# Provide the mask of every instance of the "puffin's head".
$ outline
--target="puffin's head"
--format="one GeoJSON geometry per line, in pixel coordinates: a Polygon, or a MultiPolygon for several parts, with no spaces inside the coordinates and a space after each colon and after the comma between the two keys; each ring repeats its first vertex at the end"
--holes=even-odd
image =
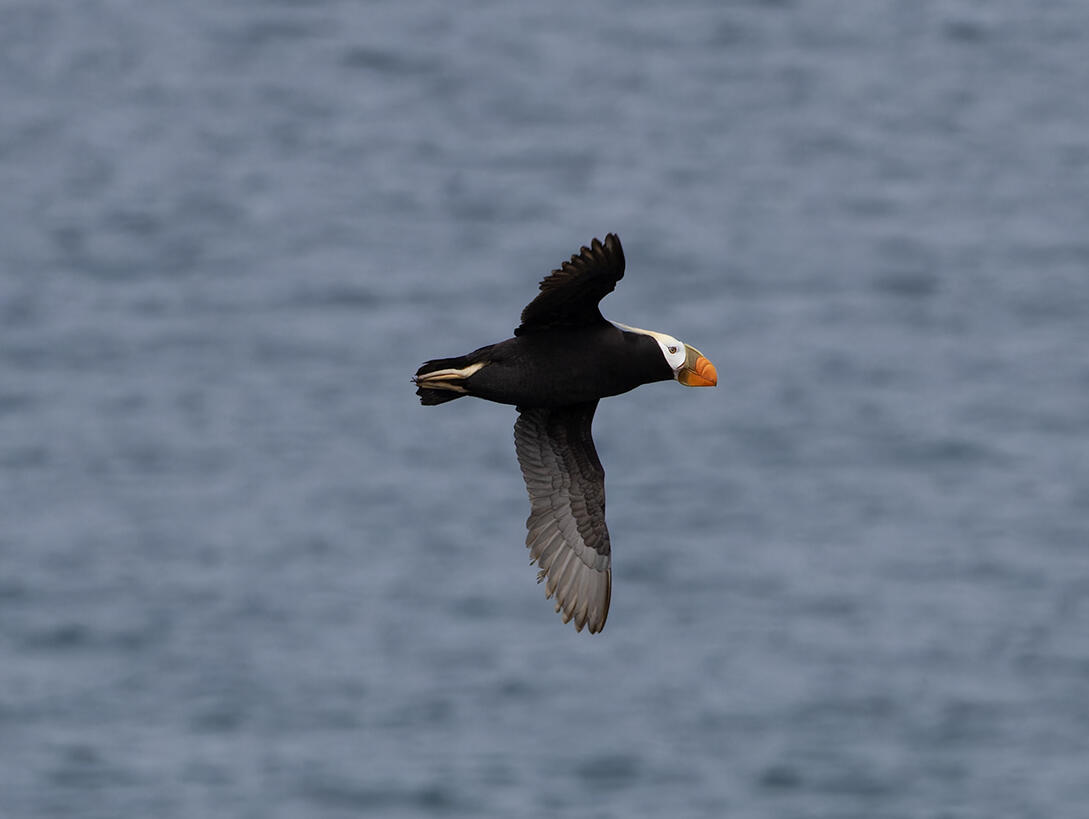
{"type": "Polygon", "coordinates": [[[697,349],[667,334],[635,328],[613,322],[618,328],[652,337],[657,343],[666,362],[673,371],[675,380],[683,385],[691,387],[717,386],[717,373],[713,364],[697,349]]]}
{"type": "Polygon", "coordinates": [[[717,386],[717,373],[713,364],[697,349],[665,334],[654,333],[654,336],[667,362],[674,372],[674,378],[683,385],[691,387],[717,386]]]}

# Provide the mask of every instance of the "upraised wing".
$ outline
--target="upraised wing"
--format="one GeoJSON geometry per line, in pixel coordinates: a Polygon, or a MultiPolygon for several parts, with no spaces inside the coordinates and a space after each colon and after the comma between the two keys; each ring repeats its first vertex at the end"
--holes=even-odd
{"type": "Polygon", "coordinates": [[[547,578],[546,597],[556,597],[555,610],[562,613],[565,624],[573,619],[577,631],[587,625],[591,634],[599,631],[605,626],[611,595],[611,569],[610,542],[605,520],[604,473],[591,437],[591,424],[597,406],[595,402],[550,409],[522,408],[515,426],[516,450],[531,502],[526,543],[530,550],[531,558],[539,566],[538,583],[547,578]]]}
{"type": "Polygon", "coordinates": [[[522,311],[520,326],[514,332],[519,335],[541,329],[590,326],[605,322],[598,307],[599,301],[614,289],[617,282],[623,277],[625,262],[620,240],[615,234],[609,233],[603,243],[595,238],[589,247],[583,246],[579,252],[540,282],[540,294],[522,311]]]}

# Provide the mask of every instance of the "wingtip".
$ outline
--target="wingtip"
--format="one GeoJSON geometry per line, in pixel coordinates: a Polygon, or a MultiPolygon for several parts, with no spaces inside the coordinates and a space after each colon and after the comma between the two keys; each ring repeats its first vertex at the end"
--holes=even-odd
{"type": "Polygon", "coordinates": [[[626,263],[622,246],[619,238],[616,233],[607,233],[605,240],[605,248],[609,255],[613,257],[621,272],[620,276],[622,277],[624,268],[626,263]]]}

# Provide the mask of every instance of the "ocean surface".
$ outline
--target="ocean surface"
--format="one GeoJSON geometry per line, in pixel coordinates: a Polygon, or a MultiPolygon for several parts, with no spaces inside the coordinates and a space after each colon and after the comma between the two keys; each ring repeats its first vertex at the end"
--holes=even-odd
{"type": "Polygon", "coordinates": [[[597,3],[4,0],[0,15],[0,817],[647,817],[1081,819],[1089,815],[1089,8],[1082,0],[930,0],[597,3]],[[670,333],[700,348],[719,369],[715,391],[658,383],[601,403],[594,433],[606,471],[615,572],[611,616],[602,635],[578,634],[551,611],[523,544],[528,503],[512,447],[513,408],[471,400],[421,408],[409,379],[420,362],[507,338],[540,279],[593,237],[615,230],[624,242],[629,272],[602,307],[608,318],[670,333]]]}

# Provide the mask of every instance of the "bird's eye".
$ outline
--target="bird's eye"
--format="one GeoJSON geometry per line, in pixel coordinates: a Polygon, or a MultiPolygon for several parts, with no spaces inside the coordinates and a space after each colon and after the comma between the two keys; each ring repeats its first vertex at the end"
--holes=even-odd
{"type": "Polygon", "coordinates": [[[674,354],[677,352],[678,348],[672,345],[668,347],[668,351],[670,354],[674,354]]]}

